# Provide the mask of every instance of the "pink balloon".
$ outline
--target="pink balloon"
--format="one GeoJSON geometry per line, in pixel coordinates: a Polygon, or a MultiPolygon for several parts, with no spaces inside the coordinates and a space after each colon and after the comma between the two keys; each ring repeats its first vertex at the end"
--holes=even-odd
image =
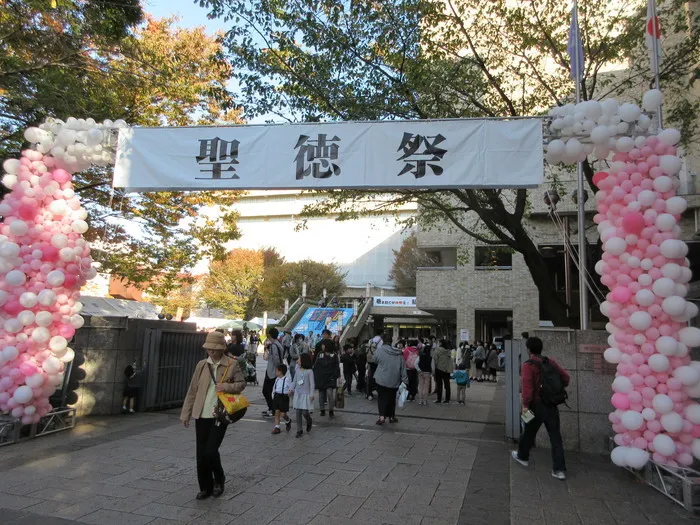
{"type": "Polygon", "coordinates": [[[630,406],[630,402],[628,396],[624,394],[618,393],[614,393],[611,399],[611,403],[616,409],[623,410],[627,410],[630,406]]]}
{"type": "Polygon", "coordinates": [[[636,212],[628,212],[622,219],[622,226],[627,233],[638,234],[642,231],[645,223],[644,216],[642,213],[636,212]]]}
{"type": "Polygon", "coordinates": [[[646,423],[647,429],[652,432],[658,434],[662,429],[661,423],[657,420],[651,420],[646,423]]]}

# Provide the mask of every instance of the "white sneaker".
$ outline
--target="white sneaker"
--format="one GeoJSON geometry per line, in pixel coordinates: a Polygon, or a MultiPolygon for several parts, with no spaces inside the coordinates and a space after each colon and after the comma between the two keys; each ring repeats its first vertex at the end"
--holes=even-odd
{"type": "Polygon", "coordinates": [[[552,476],[557,479],[562,480],[566,480],[566,476],[565,472],[561,471],[552,471],[552,476]]]}
{"type": "Polygon", "coordinates": [[[522,460],[518,457],[518,453],[517,450],[513,450],[511,453],[511,458],[520,464],[525,467],[529,467],[529,462],[527,461],[522,460]]]}

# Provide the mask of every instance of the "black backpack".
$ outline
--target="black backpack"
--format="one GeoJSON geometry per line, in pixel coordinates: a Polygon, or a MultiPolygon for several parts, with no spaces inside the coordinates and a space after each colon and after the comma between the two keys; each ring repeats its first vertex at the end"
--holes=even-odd
{"type": "Polygon", "coordinates": [[[541,361],[537,360],[528,360],[527,362],[537,365],[540,370],[540,382],[539,389],[541,401],[546,405],[555,406],[566,403],[568,398],[563,379],[558,369],[551,363],[547,357],[543,357],[541,361]]]}
{"type": "Polygon", "coordinates": [[[426,347],[421,351],[419,356],[418,363],[418,367],[421,371],[426,372],[431,371],[432,364],[432,360],[430,348],[426,347]]]}

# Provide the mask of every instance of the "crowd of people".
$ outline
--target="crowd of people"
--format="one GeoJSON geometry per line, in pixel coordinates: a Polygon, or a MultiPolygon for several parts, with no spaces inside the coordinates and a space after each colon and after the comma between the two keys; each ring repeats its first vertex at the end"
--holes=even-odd
{"type": "MultiPolygon", "coordinates": [[[[436,395],[435,403],[451,403],[451,379],[456,383],[457,403],[466,404],[466,391],[473,381],[494,381],[499,367],[499,350],[493,346],[460,344],[456,349],[450,340],[412,338],[393,342],[391,334],[381,333],[360,344],[351,339],[340,349],[339,338],[324,329],[319,340],[299,334],[281,333],[275,328],[270,328],[264,343],[264,358],[267,362],[262,391],[267,407],[262,416],[275,418],[272,434],[282,434],[282,424],[288,433],[293,426],[292,409],[296,420],[296,438],[312,430],[314,403],[317,394],[321,417],[334,418],[337,404],[342,408],[343,395],[352,395],[353,386],[369,400],[377,396],[378,425],[398,422],[396,415],[397,402],[413,401],[418,397],[418,405],[427,405],[429,392],[434,388],[436,395]]],[[[245,370],[247,361],[243,356],[240,333],[228,338],[222,333],[216,331],[208,334],[204,344],[208,357],[197,364],[182,410],[181,419],[185,427],[195,418],[197,469],[200,490],[196,499],[222,496],[225,480],[219,451],[229,420],[222,419],[220,395],[241,393],[246,386],[245,370]]],[[[553,448],[553,477],[565,479],[565,464],[556,403],[550,403],[538,385],[553,375],[558,377],[561,391],[569,384],[568,374],[553,361],[541,356],[543,343],[538,338],[529,338],[526,345],[531,358],[522,367],[523,386],[522,403],[525,430],[518,449],[512,453],[513,460],[527,467],[529,453],[541,424],[546,426],[553,448]]]]}

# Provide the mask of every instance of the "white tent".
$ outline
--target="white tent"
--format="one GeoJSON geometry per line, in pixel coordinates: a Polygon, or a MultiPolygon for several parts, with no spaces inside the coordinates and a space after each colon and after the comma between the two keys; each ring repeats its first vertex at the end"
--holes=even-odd
{"type": "Polygon", "coordinates": [[[230,321],[230,319],[224,318],[212,318],[192,316],[185,320],[185,322],[196,323],[197,329],[204,329],[202,330],[214,329],[230,321]]]}

